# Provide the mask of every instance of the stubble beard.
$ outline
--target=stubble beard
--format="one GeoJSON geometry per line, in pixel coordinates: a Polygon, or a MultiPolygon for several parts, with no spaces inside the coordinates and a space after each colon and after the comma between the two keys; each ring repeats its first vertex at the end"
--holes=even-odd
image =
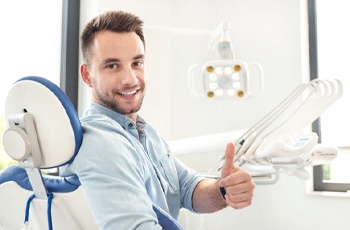
{"type": "Polygon", "coordinates": [[[109,94],[107,95],[106,96],[99,92],[100,91],[95,90],[95,95],[98,101],[103,105],[120,114],[125,115],[126,115],[138,112],[141,108],[144,96],[144,94],[140,100],[139,100],[138,104],[129,109],[125,108],[124,108],[117,103],[114,99],[114,96],[119,94],[112,92],[112,95],[109,94]]]}

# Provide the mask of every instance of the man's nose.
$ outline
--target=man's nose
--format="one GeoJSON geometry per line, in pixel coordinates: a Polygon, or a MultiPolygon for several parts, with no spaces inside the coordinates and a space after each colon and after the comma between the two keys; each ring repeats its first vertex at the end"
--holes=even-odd
{"type": "Polygon", "coordinates": [[[125,67],[122,72],[121,75],[122,80],[122,84],[127,85],[132,85],[132,86],[137,84],[138,82],[138,80],[137,75],[135,70],[130,67],[125,67]]]}

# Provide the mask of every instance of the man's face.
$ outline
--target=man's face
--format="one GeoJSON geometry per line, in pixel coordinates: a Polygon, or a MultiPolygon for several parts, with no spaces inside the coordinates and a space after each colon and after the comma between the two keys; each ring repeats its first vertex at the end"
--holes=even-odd
{"type": "Polygon", "coordinates": [[[97,33],[92,48],[92,53],[89,67],[85,63],[81,67],[81,74],[84,81],[88,86],[92,88],[92,99],[96,102],[130,118],[135,121],[137,113],[141,107],[145,92],[146,87],[145,70],[145,55],[144,46],[141,40],[136,33],[132,32],[128,33],[117,33],[109,31],[102,31],[97,33]]]}

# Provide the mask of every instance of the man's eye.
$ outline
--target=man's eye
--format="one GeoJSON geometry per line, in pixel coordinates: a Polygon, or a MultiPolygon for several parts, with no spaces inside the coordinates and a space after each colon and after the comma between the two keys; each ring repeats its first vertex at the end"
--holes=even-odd
{"type": "Polygon", "coordinates": [[[136,67],[141,66],[143,65],[143,61],[136,61],[136,63],[135,61],[133,65],[136,67]]]}
{"type": "Polygon", "coordinates": [[[115,69],[116,67],[116,65],[114,64],[110,64],[106,66],[108,69],[115,69]]]}

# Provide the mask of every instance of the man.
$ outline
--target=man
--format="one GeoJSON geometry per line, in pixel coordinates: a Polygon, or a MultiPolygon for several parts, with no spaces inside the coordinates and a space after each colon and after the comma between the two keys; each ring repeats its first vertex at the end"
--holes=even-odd
{"type": "Polygon", "coordinates": [[[254,184],[249,174],[233,165],[234,151],[234,144],[228,144],[226,150],[226,159],[221,174],[222,180],[206,179],[187,167],[173,156],[167,144],[154,129],[143,120],[137,113],[141,107],[146,90],[145,61],[145,41],[142,29],[142,21],[137,17],[129,13],[118,11],[109,11],[95,18],[86,25],[81,37],[81,43],[84,62],[80,68],[82,80],[91,88],[91,104],[81,121],[84,132],[83,143],[74,161],[63,170],[63,174],[77,174],[83,186],[85,197],[92,212],[96,223],[102,229],[161,229],[157,222],[157,218],[152,208],[152,204],[157,205],[176,219],[178,217],[180,208],[186,208],[197,213],[208,213],[217,211],[229,206],[239,209],[250,205],[253,197],[254,184]],[[226,190],[226,195],[221,195],[220,186],[226,190]]]}

